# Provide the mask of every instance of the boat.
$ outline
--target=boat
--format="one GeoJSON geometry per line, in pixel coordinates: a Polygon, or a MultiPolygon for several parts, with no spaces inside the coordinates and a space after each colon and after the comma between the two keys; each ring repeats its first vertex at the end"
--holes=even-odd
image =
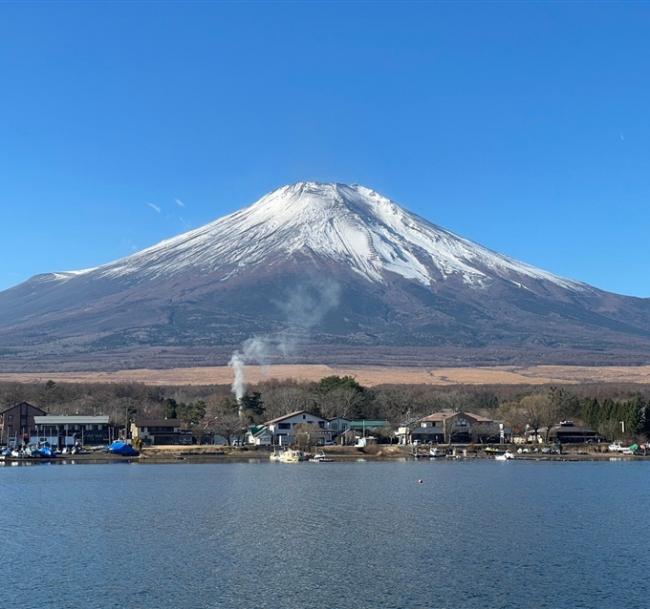
{"type": "Polygon", "coordinates": [[[319,463],[325,463],[332,462],[335,460],[325,455],[324,451],[320,451],[320,452],[316,454],[308,461],[312,462],[319,463]]]}
{"type": "Polygon", "coordinates": [[[436,447],[431,447],[429,450],[429,457],[432,458],[438,458],[445,457],[446,455],[446,451],[444,451],[436,447]]]}
{"type": "Polygon", "coordinates": [[[38,447],[37,451],[38,451],[40,457],[48,459],[56,458],[56,454],[53,448],[48,444],[43,444],[38,447]]]}
{"type": "Polygon", "coordinates": [[[114,440],[111,445],[108,446],[108,452],[112,454],[123,456],[138,456],[139,452],[136,450],[129,444],[121,440],[114,440]]]}
{"type": "Polygon", "coordinates": [[[501,461],[505,461],[514,459],[515,457],[513,453],[509,451],[505,451],[505,453],[497,455],[494,456],[495,460],[501,461]]]}
{"type": "Polygon", "coordinates": [[[56,454],[49,444],[31,444],[24,446],[4,449],[0,454],[0,459],[5,460],[34,460],[43,458],[46,459],[52,459],[56,457],[56,454]]]}
{"type": "Polygon", "coordinates": [[[290,449],[282,452],[279,456],[279,462],[284,463],[297,463],[305,460],[304,453],[301,451],[290,449]]]}
{"type": "Polygon", "coordinates": [[[81,449],[80,447],[75,445],[75,446],[64,447],[61,452],[62,455],[74,455],[79,454],[81,453],[81,449]]]}
{"type": "Polygon", "coordinates": [[[621,452],[621,453],[627,448],[625,447],[624,447],[620,441],[618,442],[614,442],[608,446],[608,451],[611,452],[621,452]]]}
{"type": "Polygon", "coordinates": [[[272,462],[279,462],[280,460],[281,452],[277,450],[274,450],[272,454],[270,454],[269,459],[272,462]]]}

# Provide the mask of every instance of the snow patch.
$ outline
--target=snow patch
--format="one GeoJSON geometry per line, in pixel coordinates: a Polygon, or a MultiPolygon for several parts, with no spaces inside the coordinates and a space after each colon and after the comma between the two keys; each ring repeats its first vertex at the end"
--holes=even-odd
{"type": "Polygon", "coordinates": [[[282,187],[266,195],[252,205],[202,227],[167,240],[123,259],[97,268],[58,274],[63,279],[87,273],[104,277],[136,276],[142,278],[173,276],[189,270],[214,273],[222,282],[244,269],[300,253],[343,264],[368,281],[382,283],[392,273],[428,286],[437,281],[455,278],[479,289],[497,277],[527,289],[521,280],[525,278],[551,283],[565,289],[584,290],[588,286],[555,275],[504,256],[437,226],[407,211],[389,199],[366,187],[332,183],[301,182],[282,187]]]}

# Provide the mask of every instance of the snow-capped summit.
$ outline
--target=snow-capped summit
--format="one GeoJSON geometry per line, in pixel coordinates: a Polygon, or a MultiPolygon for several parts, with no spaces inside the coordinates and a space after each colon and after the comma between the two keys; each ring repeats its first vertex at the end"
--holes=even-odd
{"type": "Polygon", "coordinates": [[[279,353],[293,361],[411,364],[570,362],[590,363],[650,361],[650,301],[611,294],[522,263],[459,236],[412,213],[368,187],[334,183],[300,182],[276,189],[246,208],[119,260],[91,269],[43,274],[0,294],[0,363],[29,361],[41,367],[159,366],[226,362],[242,341],[255,336],[278,337],[279,353]],[[302,350],[288,349],[289,336],[300,331],[302,350]]]}
{"type": "Polygon", "coordinates": [[[259,264],[276,264],[296,254],[344,264],[366,280],[383,283],[391,273],[427,286],[451,278],[457,278],[468,285],[483,286],[495,277],[507,280],[521,287],[529,280],[544,280],[565,288],[580,290],[585,286],[508,258],[460,237],[409,212],[393,201],[364,186],[333,183],[299,182],[273,191],[252,205],[200,228],[163,242],[111,264],[99,268],[95,273],[108,277],[136,275],[150,277],[182,273],[191,268],[220,275],[223,281],[259,264]]]}

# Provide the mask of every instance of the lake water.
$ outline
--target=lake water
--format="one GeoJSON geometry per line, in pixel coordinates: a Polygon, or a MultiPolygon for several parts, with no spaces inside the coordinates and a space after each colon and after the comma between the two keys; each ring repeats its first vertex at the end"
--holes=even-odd
{"type": "Polygon", "coordinates": [[[282,609],[581,608],[644,609],[649,606],[647,542],[650,523],[650,464],[641,462],[573,463],[475,461],[471,462],[382,462],[284,465],[261,463],[146,465],[130,464],[12,467],[0,468],[0,533],[4,581],[0,589],[0,607],[31,609],[156,609],[255,608],[282,609]]]}

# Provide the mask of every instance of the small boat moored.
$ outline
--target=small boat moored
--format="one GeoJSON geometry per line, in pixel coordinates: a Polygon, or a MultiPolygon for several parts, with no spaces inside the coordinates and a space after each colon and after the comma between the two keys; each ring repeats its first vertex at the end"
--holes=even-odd
{"type": "Polygon", "coordinates": [[[320,452],[316,454],[308,461],[312,462],[319,463],[325,463],[332,462],[335,460],[325,455],[324,451],[320,451],[320,452]]]}
{"type": "Polygon", "coordinates": [[[297,450],[289,449],[282,452],[279,457],[279,462],[284,463],[297,463],[305,460],[305,456],[303,452],[297,450]]]}

